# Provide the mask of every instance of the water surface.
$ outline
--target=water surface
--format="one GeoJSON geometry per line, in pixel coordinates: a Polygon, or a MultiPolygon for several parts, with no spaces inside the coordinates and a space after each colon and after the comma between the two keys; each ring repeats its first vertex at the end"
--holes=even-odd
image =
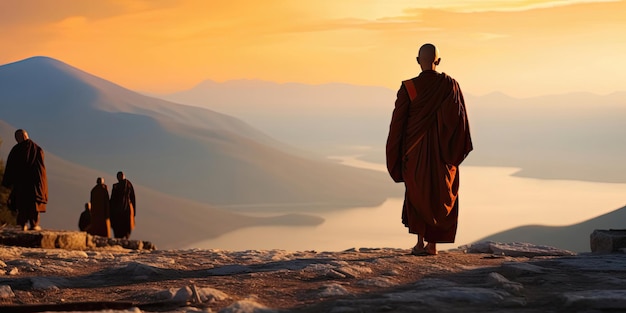
{"type": "MultiPolygon", "coordinates": [[[[581,222],[623,207],[625,203],[626,184],[604,183],[561,180],[545,180],[512,176],[518,169],[514,168],[461,166],[460,171],[461,178],[459,226],[455,244],[442,244],[440,249],[448,249],[472,242],[497,232],[528,224],[563,226],[581,222]]],[[[415,244],[415,236],[408,233],[401,221],[402,199],[390,198],[378,207],[349,209],[323,213],[299,211],[319,216],[326,220],[323,224],[313,227],[280,227],[270,226],[246,228],[212,239],[196,243],[188,247],[211,249],[215,248],[232,250],[269,249],[333,251],[357,247],[385,247],[408,248],[415,244]]],[[[349,165],[385,171],[384,165],[365,162],[353,157],[333,157],[339,161],[349,165]]]]}

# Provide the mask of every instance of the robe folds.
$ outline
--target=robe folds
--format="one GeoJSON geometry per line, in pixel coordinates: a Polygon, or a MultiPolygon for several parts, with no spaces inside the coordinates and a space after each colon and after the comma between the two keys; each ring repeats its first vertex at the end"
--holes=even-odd
{"type": "Polygon", "coordinates": [[[398,91],[392,118],[386,147],[387,167],[390,175],[395,182],[405,182],[405,198],[402,214],[402,221],[411,233],[421,235],[428,242],[452,243],[455,239],[458,220],[459,166],[473,148],[463,95],[457,81],[444,73],[428,70],[416,77],[404,82],[398,91]],[[409,93],[414,93],[412,98],[409,93]]]}
{"type": "Polygon", "coordinates": [[[110,237],[110,209],[109,194],[107,185],[103,184],[98,184],[93,187],[90,194],[91,210],[91,223],[87,230],[89,234],[105,237],[110,237]]]}
{"type": "Polygon", "coordinates": [[[9,198],[11,202],[10,207],[18,212],[25,209],[37,212],[46,212],[46,205],[48,201],[48,191],[47,176],[44,161],[44,150],[30,139],[27,139],[22,142],[15,145],[11,150],[7,159],[2,185],[8,188],[12,188],[11,194],[9,198]]]}
{"type": "Polygon", "coordinates": [[[114,184],[112,188],[110,202],[110,219],[115,238],[128,238],[135,225],[136,206],[134,189],[132,183],[126,179],[122,181],[114,184]]]}

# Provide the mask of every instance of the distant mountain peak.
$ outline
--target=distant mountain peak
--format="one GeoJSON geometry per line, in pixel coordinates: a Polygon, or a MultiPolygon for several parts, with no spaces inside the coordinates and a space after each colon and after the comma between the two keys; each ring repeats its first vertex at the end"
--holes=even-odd
{"type": "Polygon", "coordinates": [[[496,98],[503,98],[512,99],[514,98],[502,92],[498,91],[494,91],[484,95],[483,97],[496,98]]]}
{"type": "Polygon", "coordinates": [[[78,77],[82,80],[89,76],[94,76],[59,60],[45,56],[34,56],[16,62],[0,65],[0,79],[3,78],[9,82],[14,82],[22,79],[34,81],[40,81],[46,84],[52,84],[62,76],[67,77],[67,76],[78,77]]]}
{"type": "Polygon", "coordinates": [[[9,66],[29,65],[44,66],[61,66],[65,67],[72,68],[71,66],[59,60],[46,56],[35,56],[17,61],[3,65],[0,65],[0,67],[9,66]]]}
{"type": "Polygon", "coordinates": [[[46,56],[33,56],[22,60],[20,61],[37,61],[60,63],[64,63],[54,58],[46,56]]]}

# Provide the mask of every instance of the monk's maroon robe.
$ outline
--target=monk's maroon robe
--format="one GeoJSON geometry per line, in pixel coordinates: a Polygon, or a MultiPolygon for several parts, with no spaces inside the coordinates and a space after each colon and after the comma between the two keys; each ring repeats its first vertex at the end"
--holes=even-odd
{"type": "Polygon", "coordinates": [[[27,139],[22,142],[15,145],[11,150],[7,159],[2,185],[8,188],[12,188],[10,199],[12,208],[18,211],[18,215],[28,213],[46,212],[46,205],[48,201],[48,191],[47,176],[44,161],[44,150],[30,139],[27,139]]]}
{"type": "Polygon", "coordinates": [[[107,185],[103,184],[97,184],[92,189],[90,193],[91,211],[91,222],[87,232],[94,235],[105,237],[110,237],[110,203],[107,185]]]}
{"type": "Polygon", "coordinates": [[[459,177],[458,167],[473,148],[463,95],[457,81],[444,73],[428,70],[422,72],[419,76],[404,82],[398,92],[392,117],[386,149],[388,171],[395,182],[405,182],[406,191],[402,215],[402,221],[411,233],[422,235],[427,242],[454,243],[458,219],[458,199],[459,177]],[[408,94],[413,89],[414,99],[408,94]]]}
{"type": "Polygon", "coordinates": [[[114,237],[119,238],[128,238],[135,226],[136,202],[134,189],[132,184],[129,180],[125,179],[122,181],[114,184],[112,188],[110,202],[110,217],[111,227],[114,233],[114,237]]]}

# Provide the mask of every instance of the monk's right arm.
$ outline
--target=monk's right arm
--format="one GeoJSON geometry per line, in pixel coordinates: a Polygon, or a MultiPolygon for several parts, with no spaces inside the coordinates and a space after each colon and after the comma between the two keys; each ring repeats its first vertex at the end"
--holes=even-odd
{"type": "Polygon", "coordinates": [[[402,171],[403,147],[404,135],[410,102],[410,101],[407,91],[403,85],[402,85],[398,91],[392,116],[386,147],[386,156],[388,172],[395,182],[403,182],[402,171]]]}

